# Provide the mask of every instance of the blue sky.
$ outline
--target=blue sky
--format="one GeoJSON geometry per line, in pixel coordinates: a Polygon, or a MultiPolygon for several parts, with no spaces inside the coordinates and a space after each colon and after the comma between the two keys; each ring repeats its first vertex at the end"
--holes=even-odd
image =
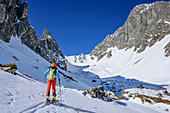
{"type": "MultiPolygon", "coordinates": [[[[119,27],[123,25],[127,18],[131,10],[137,5],[145,3],[151,3],[157,0],[27,0],[22,0],[22,2],[27,1],[28,3],[28,10],[29,22],[34,28],[39,39],[42,34],[44,29],[47,28],[50,32],[53,37],[56,41],[64,55],[68,56],[73,55],[77,55],[81,53],[88,54],[92,51],[95,46],[99,44],[103,40],[104,40],[107,34],[113,34],[119,27]]],[[[166,0],[164,1],[170,1],[166,0]]]]}

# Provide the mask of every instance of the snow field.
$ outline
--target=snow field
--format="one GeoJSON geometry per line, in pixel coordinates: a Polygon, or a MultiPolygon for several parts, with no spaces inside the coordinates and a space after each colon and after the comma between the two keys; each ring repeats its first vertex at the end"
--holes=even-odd
{"type": "Polygon", "coordinates": [[[75,89],[72,89],[62,88],[63,93],[62,98],[59,98],[59,101],[53,104],[45,105],[43,104],[45,99],[45,97],[41,95],[45,92],[44,91],[45,84],[29,78],[20,76],[21,75],[13,75],[8,73],[1,70],[0,71],[0,81],[1,79],[0,86],[1,84],[0,91],[1,89],[0,96],[0,102],[1,100],[0,106],[1,112],[5,113],[9,113],[13,112],[18,113],[32,113],[30,112],[39,113],[45,113],[49,112],[62,113],[75,113],[79,112],[100,113],[110,113],[114,111],[114,112],[125,113],[130,113],[128,112],[134,113],[138,112],[139,113],[143,113],[147,112],[152,113],[160,113],[143,106],[129,102],[130,101],[112,102],[107,102],[97,99],[92,99],[91,97],[87,96],[88,97],[81,95],[82,92],[75,89]],[[60,105],[61,101],[63,105],[61,107],[60,105]],[[143,110],[140,109],[145,109],[143,110]]]}

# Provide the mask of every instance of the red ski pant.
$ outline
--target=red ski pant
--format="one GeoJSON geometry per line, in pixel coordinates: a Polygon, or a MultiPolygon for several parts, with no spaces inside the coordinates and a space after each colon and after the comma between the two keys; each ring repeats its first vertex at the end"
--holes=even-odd
{"type": "Polygon", "coordinates": [[[47,87],[46,96],[50,96],[50,92],[51,86],[52,83],[52,89],[53,95],[55,98],[56,94],[56,88],[55,90],[56,83],[56,79],[52,80],[47,79],[47,87]]]}

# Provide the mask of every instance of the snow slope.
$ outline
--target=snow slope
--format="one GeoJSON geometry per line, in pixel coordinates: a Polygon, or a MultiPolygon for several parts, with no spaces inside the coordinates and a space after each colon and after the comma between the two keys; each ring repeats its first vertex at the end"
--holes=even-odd
{"type": "MultiPolygon", "coordinates": [[[[23,44],[21,42],[20,38],[16,37],[11,37],[11,39],[10,43],[6,43],[1,40],[0,41],[0,64],[6,64],[10,62],[15,62],[18,68],[18,71],[22,73],[22,74],[26,74],[30,76],[34,79],[39,81],[44,82],[45,77],[44,73],[48,68],[51,64],[33,51],[29,48],[23,44]]],[[[85,72],[83,71],[84,67],[77,67],[68,63],[67,62],[68,68],[72,70],[72,73],[66,72],[62,70],[59,69],[60,71],[64,73],[68,76],[71,77],[77,81],[73,81],[68,78],[63,76],[63,74],[60,74],[61,78],[61,84],[67,87],[71,88],[84,90],[90,87],[95,86],[100,83],[91,83],[91,79],[93,79],[98,76],[91,73],[85,72]]]]}
{"type": "Polygon", "coordinates": [[[38,55],[33,51],[25,45],[21,43],[21,42],[20,38],[16,37],[11,37],[11,39],[10,43],[6,43],[1,40],[0,41],[0,54],[1,52],[0,59],[0,64],[6,64],[10,62],[15,62],[17,64],[18,68],[18,69],[21,73],[26,74],[34,78],[35,79],[42,81],[44,80],[44,72],[47,68],[47,66],[50,66],[50,63],[48,62],[40,56],[38,55]]]}
{"type": "Polygon", "coordinates": [[[170,64],[170,57],[165,57],[165,51],[164,46],[165,48],[166,44],[170,42],[170,35],[166,35],[161,41],[157,42],[156,43],[155,45],[151,47],[147,47],[145,51],[141,53],[137,53],[133,51],[135,49],[133,48],[126,50],[125,49],[119,50],[116,48],[110,48],[107,50],[109,53],[110,49],[112,52],[112,56],[109,60],[106,56],[99,61],[94,60],[90,60],[89,55],[85,56],[87,57],[85,63],[73,62],[75,58],[71,56],[67,58],[70,63],[78,65],[89,65],[89,67],[83,70],[88,71],[89,71],[103,78],[108,77],[110,77],[120,75],[129,78],[133,78],[144,81],[149,82],[160,84],[166,84],[170,83],[170,68],[169,70],[170,64]]]}
{"type": "MultiPolygon", "coordinates": [[[[170,105],[161,103],[152,104],[145,102],[144,103],[140,100],[142,99],[137,98],[133,99],[133,97],[128,99],[130,100],[129,101],[139,104],[141,104],[147,107],[150,106],[151,109],[158,110],[158,111],[163,113],[164,112],[168,112],[164,110],[168,109],[168,110],[170,109],[170,105]]],[[[152,96],[153,97],[157,97],[156,95],[159,93],[164,94],[162,90],[145,89],[134,88],[132,89],[125,90],[131,93],[138,93],[142,95],[152,96]]],[[[170,100],[170,96],[164,95],[162,99],[169,100],[170,100]]],[[[168,92],[170,91],[169,85],[167,88],[168,92]]]]}
{"type": "MultiPolygon", "coordinates": [[[[79,112],[94,113],[109,113],[113,112],[122,113],[159,113],[164,111],[162,110],[160,111],[156,109],[150,108],[149,109],[150,105],[143,105],[135,101],[122,100],[120,101],[108,102],[98,99],[92,99],[89,95],[85,96],[82,95],[82,91],[90,87],[95,87],[101,84],[102,81],[106,81],[110,82],[116,80],[118,84],[115,84],[116,89],[119,90],[122,82],[122,77],[116,78],[106,78],[100,79],[98,75],[102,75],[105,70],[105,73],[111,73],[112,71],[110,68],[107,72],[107,67],[112,68],[110,67],[115,65],[111,64],[106,64],[112,59],[106,59],[105,61],[101,61],[96,63],[96,61],[90,61],[90,56],[86,56],[87,62],[81,66],[76,66],[71,64],[67,61],[68,72],[58,69],[62,72],[60,73],[61,77],[61,84],[67,87],[62,89],[62,96],[57,103],[50,105],[44,105],[45,97],[46,84],[43,83],[44,79],[44,72],[50,64],[50,63],[45,60],[34,52],[29,48],[21,43],[20,39],[17,37],[11,37],[10,43],[6,43],[0,40],[0,64],[5,64],[9,62],[15,62],[18,67],[17,75],[13,75],[0,70],[0,102],[1,100],[0,107],[0,112],[5,113],[9,113],[13,112],[18,113],[45,113],[49,112],[62,113],[75,113],[79,112]],[[34,78],[32,79],[27,77],[22,74],[26,74],[34,78]],[[92,64],[89,66],[83,66],[83,65],[92,64]],[[60,106],[61,101],[63,104],[63,106],[60,106]],[[102,62],[104,62],[105,65],[101,65],[102,62]],[[92,80],[96,80],[96,82],[92,82],[92,80]],[[121,79],[119,82],[119,78],[121,79]]],[[[119,64],[123,65],[124,62],[128,62],[128,60],[135,62],[133,58],[135,57],[134,53],[127,51],[129,57],[122,63],[116,62],[119,64]]],[[[129,87],[129,81],[127,84],[127,79],[123,79],[124,83],[122,84],[124,85],[130,88],[140,84],[140,81],[134,81],[132,86],[129,87]]],[[[113,49],[112,53],[113,52],[118,53],[118,50],[113,49]]],[[[155,86],[152,84],[144,84],[147,86],[155,86]]],[[[117,55],[121,58],[119,54],[122,55],[124,52],[118,54],[117,55]]],[[[138,59],[142,57],[135,55],[138,59]]],[[[105,89],[107,86],[105,83],[105,89]]],[[[159,85],[154,87],[160,87],[159,85]]],[[[58,92],[58,86],[56,91],[58,92]]],[[[115,55],[114,59],[116,57],[116,53],[115,55]]]]}
{"type": "Polygon", "coordinates": [[[41,82],[36,81],[36,80],[25,77],[22,75],[13,75],[8,73],[1,70],[0,71],[0,101],[1,101],[0,106],[0,111],[3,113],[45,113],[49,112],[58,113],[89,113],[113,113],[111,112],[120,113],[161,113],[144,106],[127,101],[123,101],[107,102],[97,99],[93,99],[88,96],[83,96],[80,91],[73,89],[62,88],[62,92],[63,92],[62,98],[59,98],[59,101],[53,104],[47,105],[42,104],[44,103],[45,97],[41,96],[46,92],[44,92],[45,84],[41,82]],[[61,106],[60,106],[61,101],[63,105],[61,106]]]}

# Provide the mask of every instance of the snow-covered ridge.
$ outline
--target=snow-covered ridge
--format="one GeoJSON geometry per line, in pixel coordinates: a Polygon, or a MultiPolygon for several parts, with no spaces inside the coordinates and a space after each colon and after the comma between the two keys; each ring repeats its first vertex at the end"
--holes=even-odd
{"type": "MultiPolygon", "coordinates": [[[[123,26],[118,28],[115,32],[115,33],[111,35],[107,35],[106,38],[91,51],[90,55],[98,57],[98,60],[100,60],[105,56],[111,57],[110,52],[111,51],[107,52],[107,49],[112,47],[116,47],[120,50],[121,49],[130,49],[134,47],[134,51],[138,53],[144,52],[146,47],[150,47],[152,46],[158,41],[162,40],[166,35],[170,34],[169,25],[167,25],[170,20],[169,19],[170,15],[169,15],[168,11],[170,7],[170,2],[162,1],[158,1],[150,4],[141,4],[133,8],[123,26]]],[[[168,51],[168,54],[165,54],[166,57],[170,55],[170,51],[167,47],[166,51],[168,51]]]]}
{"type": "Polygon", "coordinates": [[[90,59],[87,59],[86,63],[77,63],[73,62],[73,57],[70,57],[66,59],[73,64],[80,65],[89,65],[89,67],[83,70],[89,71],[100,76],[101,77],[108,77],[120,75],[129,78],[133,78],[138,79],[144,81],[156,83],[170,83],[170,78],[169,74],[170,72],[169,68],[170,64],[170,57],[165,57],[165,52],[164,48],[170,41],[170,35],[168,35],[160,41],[156,42],[156,44],[155,45],[151,47],[147,47],[145,51],[141,53],[137,53],[133,51],[134,48],[129,49],[127,50],[125,49],[119,50],[115,47],[116,48],[108,48],[107,51],[111,51],[112,56],[113,57],[109,58],[105,56],[99,61],[94,61],[89,58],[90,59]]]}
{"type": "Polygon", "coordinates": [[[81,54],[79,55],[69,56],[65,56],[68,61],[72,64],[75,65],[84,66],[91,65],[96,63],[96,60],[92,60],[90,54],[84,55],[85,54],[81,54]]]}

